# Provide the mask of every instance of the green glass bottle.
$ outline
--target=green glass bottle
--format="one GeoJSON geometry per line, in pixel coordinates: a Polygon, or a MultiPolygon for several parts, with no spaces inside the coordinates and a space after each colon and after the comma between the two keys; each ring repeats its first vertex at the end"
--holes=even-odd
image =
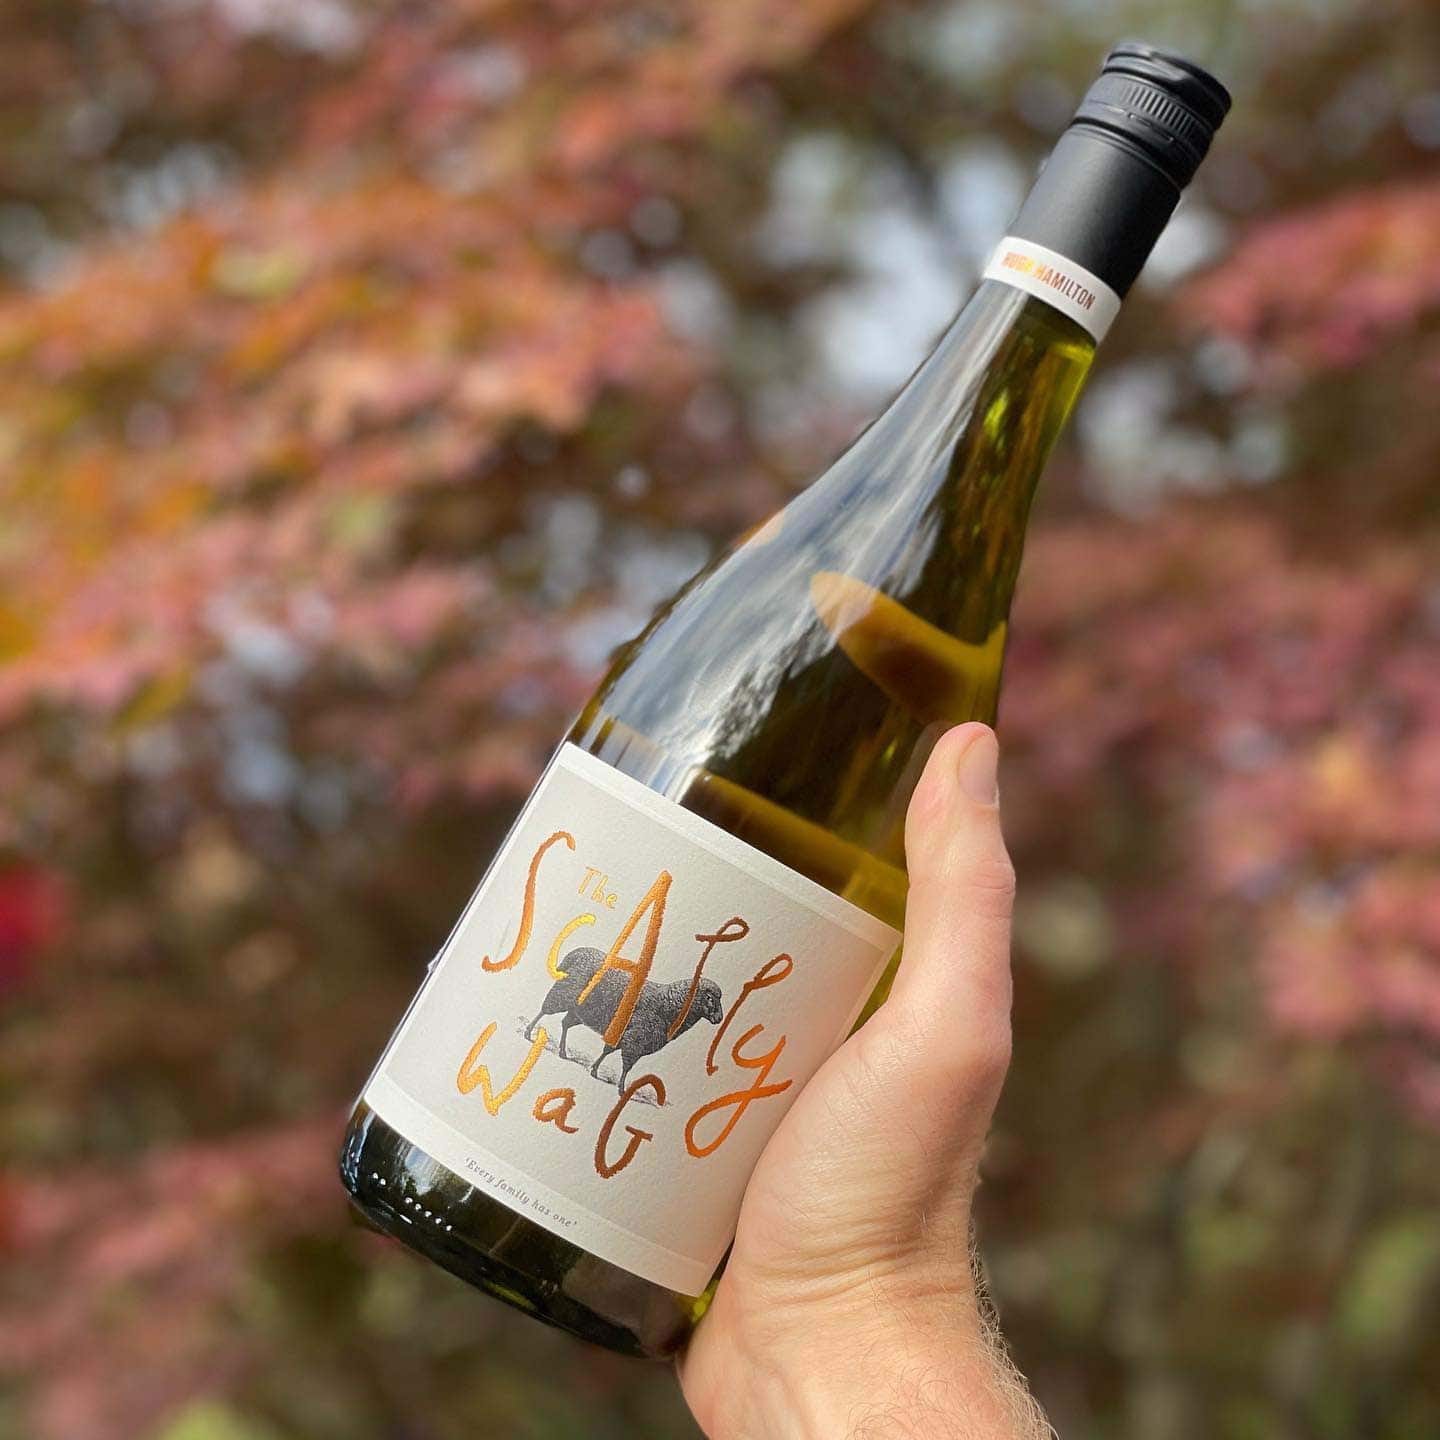
{"type": "Polygon", "coordinates": [[[537,1317],[625,1353],[659,1357],[676,1351],[705,1308],[753,1161],[806,1077],[884,995],[897,960],[906,893],[902,830],[909,794],[937,737],[958,721],[994,719],[1010,608],[1034,488],[1107,328],[1229,107],[1225,90],[1194,65],[1144,45],[1114,49],[962,312],[893,403],[818,481],[690,581],[614,659],[459,920],[357,1103],[340,1158],[343,1181],[368,1220],[465,1279],[537,1317]]]}

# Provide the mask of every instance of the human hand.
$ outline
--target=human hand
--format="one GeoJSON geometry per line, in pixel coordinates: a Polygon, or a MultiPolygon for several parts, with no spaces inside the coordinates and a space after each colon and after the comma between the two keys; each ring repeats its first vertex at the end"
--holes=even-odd
{"type": "Polygon", "coordinates": [[[981,1152],[1010,1056],[1010,921],[1014,876],[1001,833],[996,786],[997,745],[988,726],[956,726],[937,743],[908,809],[906,843],[910,882],[903,961],[888,1001],[814,1076],[767,1145],[748,1187],[729,1261],[714,1300],[679,1365],[685,1398],[710,1440],[910,1440],[1037,1440],[1052,1433],[1000,1344],[975,1281],[970,1219],[981,1152]]]}

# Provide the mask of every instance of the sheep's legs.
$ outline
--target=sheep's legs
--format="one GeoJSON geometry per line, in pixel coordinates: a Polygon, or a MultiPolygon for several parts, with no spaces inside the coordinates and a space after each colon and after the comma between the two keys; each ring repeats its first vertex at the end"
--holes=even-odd
{"type": "Polygon", "coordinates": [[[558,1050],[559,1057],[565,1060],[569,1058],[566,1044],[569,1031],[575,1022],[574,1018],[567,1013],[562,1020],[562,1026],[558,1050]]]}
{"type": "MultiPolygon", "coordinates": [[[[541,1011],[527,1027],[524,1033],[524,1038],[528,1040],[532,1040],[534,1036],[534,1032],[536,1027],[544,1017],[545,1012],[541,1011]]],[[[563,1056],[563,1046],[561,1052],[563,1056]]]]}
{"type": "Polygon", "coordinates": [[[596,1060],[591,1068],[590,1072],[593,1077],[599,1079],[598,1070],[608,1056],[615,1051],[618,1047],[605,1045],[600,1055],[596,1060]]]}

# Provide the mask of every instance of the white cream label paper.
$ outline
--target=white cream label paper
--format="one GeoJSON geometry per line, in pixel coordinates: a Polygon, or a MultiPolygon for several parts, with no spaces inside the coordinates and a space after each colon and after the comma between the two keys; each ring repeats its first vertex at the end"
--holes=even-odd
{"type": "Polygon", "coordinates": [[[982,275],[983,280],[996,280],[1020,289],[1043,300],[1085,328],[1097,343],[1103,339],[1121,308],[1121,297],[1099,277],[1058,252],[1023,238],[1007,236],[997,245],[982,275]]]}
{"type": "Polygon", "coordinates": [[[898,932],[840,897],[569,743],[559,751],[454,930],[362,1097],[388,1124],[476,1188],[586,1251],[672,1290],[696,1295],[707,1285],[732,1238],[744,1187],[765,1143],[809,1076],[844,1039],[900,940],[898,932]]]}

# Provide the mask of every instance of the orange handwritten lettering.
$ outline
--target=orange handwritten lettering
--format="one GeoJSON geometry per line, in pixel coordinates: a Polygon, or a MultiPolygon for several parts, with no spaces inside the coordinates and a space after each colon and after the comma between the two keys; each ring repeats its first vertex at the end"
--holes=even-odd
{"type": "Polygon", "coordinates": [[[744,1113],[753,1102],[782,1093],[792,1086],[792,1079],[770,1085],[766,1082],[785,1047],[787,1037],[782,1036],[772,1049],[760,1056],[749,1056],[741,1053],[745,1044],[763,1031],[763,1025],[757,1024],[745,1032],[732,1048],[732,1058],[739,1067],[759,1072],[752,1087],[731,1092],[703,1105],[692,1114],[686,1127],[685,1140],[688,1152],[696,1158],[702,1158],[714,1152],[728,1137],[744,1113]],[[699,1144],[697,1130],[706,1116],[731,1108],[732,1113],[715,1138],[707,1144],[699,1144]]]}
{"type": "Polygon", "coordinates": [[[596,916],[592,913],[586,913],[575,917],[560,930],[549,951],[547,958],[547,969],[552,978],[557,980],[565,978],[566,973],[559,968],[560,951],[565,942],[576,930],[596,922],[596,916]]]}
{"type": "Polygon", "coordinates": [[[577,1133],[578,1127],[565,1123],[576,1103],[576,1096],[573,1089],[565,1087],[547,1091],[537,1097],[532,1112],[533,1117],[540,1122],[554,1124],[559,1130],[570,1134],[577,1133]]]}
{"type": "Polygon", "coordinates": [[[765,964],[744,987],[718,1028],[707,1053],[706,1064],[707,1074],[713,1075],[716,1071],[715,1054],[727,1031],[731,1021],[752,992],[780,983],[792,973],[794,964],[792,957],[782,952],[765,964]]]}
{"type": "Polygon", "coordinates": [[[725,922],[717,933],[697,933],[694,938],[704,943],[705,947],[694,971],[684,1006],[667,1031],[667,1041],[674,1038],[685,1023],[697,992],[704,967],[715,947],[721,943],[727,943],[743,939],[749,932],[749,925],[743,918],[736,916],[725,922]]]}
{"type": "Polygon", "coordinates": [[[483,1031],[467,1054],[457,1074],[456,1085],[462,1094],[470,1094],[478,1085],[481,1090],[483,1103],[492,1116],[497,1115],[500,1109],[519,1089],[537,1062],[549,1039],[543,1027],[538,1030],[529,1052],[513,1078],[498,1094],[493,1093],[488,1067],[479,1061],[480,1054],[497,1029],[496,1022],[491,1022],[483,1031]]]}
{"type": "Polygon", "coordinates": [[[673,878],[669,872],[662,870],[653,885],[628,919],[594,975],[577,996],[576,1006],[583,1005],[609,970],[623,971],[630,975],[630,982],[604,1035],[606,1046],[617,1047],[649,973],[663,923],[667,895],[673,878]],[[648,909],[649,921],[639,957],[632,961],[620,953],[648,909]]]}
{"type": "Polygon", "coordinates": [[[487,956],[483,957],[481,963],[483,969],[492,972],[507,970],[517,963],[527,947],[533,927],[536,885],[539,866],[546,851],[558,841],[563,841],[572,852],[576,849],[576,842],[570,834],[562,830],[554,833],[541,843],[535,852],[530,863],[524,891],[521,923],[519,933],[509,955],[503,960],[493,961],[487,956]]]}
{"type": "Polygon", "coordinates": [[[594,1159],[595,1168],[602,1178],[610,1178],[631,1163],[642,1142],[653,1139],[653,1133],[629,1125],[625,1127],[630,1137],[620,1158],[612,1165],[606,1161],[606,1151],[612,1130],[624,1108],[640,1089],[647,1086],[651,1088],[659,1104],[663,1106],[666,1099],[665,1087],[658,1076],[646,1074],[631,1082],[620,1095],[616,1104],[606,1119],[598,1136],[594,1159]]]}

